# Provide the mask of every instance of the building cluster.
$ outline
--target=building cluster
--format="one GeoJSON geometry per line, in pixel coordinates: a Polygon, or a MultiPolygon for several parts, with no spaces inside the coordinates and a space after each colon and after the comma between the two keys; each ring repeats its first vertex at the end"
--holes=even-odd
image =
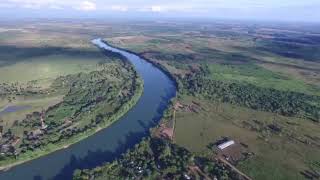
{"type": "Polygon", "coordinates": [[[3,126],[0,126],[0,154],[3,155],[17,155],[18,153],[18,152],[15,147],[21,140],[21,138],[14,135],[10,130],[5,133],[2,131],[4,130],[3,126]]]}
{"type": "MultiPolygon", "coordinates": [[[[4,127],[0,125],[0,154],[5,156],[18,155],[20,150],[19,151],[18,145],[21,145],[22,138],[14,134],[10,129],[5,132],[7,133],[4,133],[4,127]]],[[[44,120],[45,118],[45,112],[44,110],[40,113],[36,112],[33,114],[39,114],[40,118],[40,122],[41,126],[38,128],[32,131],[28,132],[24,132],[24,139],[22,140],[27,140],[32,144],[39,144],[39,140],[41,136],[45,133],[48,126],[46,125],[44,120]]],[[[29,116],[33,115],[27,115],[27,120],[29,116]]]]}

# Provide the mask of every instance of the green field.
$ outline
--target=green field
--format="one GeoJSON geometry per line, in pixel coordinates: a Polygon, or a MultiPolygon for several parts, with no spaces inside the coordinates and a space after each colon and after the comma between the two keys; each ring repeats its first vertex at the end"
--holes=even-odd
{"type": "MultiPolygon", "coordinates": [[[[145,24],[143,25],[152,29],[131,27],[138,30],[131,33],[107,38],[113,45],[129,49],[140,54],[170,73],[178,83],[179,89],[178,101],[187,105],[192,105],[194,101],[200,104],[201,108],[196,112],[190,110],[177,112],[176,117],[175,142],[193,152],[210,156],[214,154],[207,146],[224,137],[228,137],[247,144],[250,151],[254,153],[252,157],[238,163],[237,167],[245,173],[255,179],[305,179],[304,173],[319,174],[319,154],[320,136],[319,132],[320,110],[320,67],[318,50],[320,45],[316,37],[308,34],[303,28],[293,28],[294,32],[288,31],[292,26],[280,26],[276,28],[263,24],[256,26],[249,23],[245,25],[222,23],[199,23],[196,27],[193,23],[167,25],[165,29],[160,24],[154,23],[151,27],[145,24]],[[269,127],[281,128],[279,133],[269,127]],[[159,31],[154,31],[153,27],[159,27],[159,31]]],[[[171,108],[163,120],[168,126],[172,125],[171,116],[171,108]]]]}
{"type": "Polygon", "coordinates": [[[284,117],[269,113],[251,110],[246,108],[241,108],[227,104],[214,103],[204,100],[191,97],[182,97],[180,102],[184,104],[192,104],[192,101],[199,103],[202,109],[198,113],[190,112],[176,112],[176,121],[175,142],[180,145],[190,150],[199,154],[207,154],[210,156],[213,152],[207,146],[224,137],[228,137],[237,141],[247,144],[249,151],[254,153],[255,155],[247,160],[237,164],[239,168],[255,179],[304,179],[300,172],[310,169],[312,163],[320,162],[319,156],[320,151],[318,147],[320,144],[319,140],[312,139],[312,137],[319,137],[319,123],[306,122],[302,119],[284,117]],[[268,127],[272,124],[281,128],[281,132],[277,133],[268,127]]]}
{"type": "Polygon", "coordinates": [[[49,28],[45,25],[38,25],[36,31],[26,29],[2,31],[0,33],[0,110],[1,114],[0,119],[1,132],[0,147],[0,169],[5,169],[16,165],[48,154],[77,142],[92,135],[116,121],[134,106],[142,94],[143,84],[133,67],[124,57],[116,53],[103,51],[103,53],[91,43],[91,35],[79,33],[77,29],[71,32],[69,25],[63,24],[68,33],[60,32],[63,28],[52,30],[53,26],[49,28]],[[10,32],[10,38],[4,38],[10,32]],[[25,107],[20,111],[18,107],[25,107]],[[17,109],[8,111],[6,109],[17,109]]]}
{"type": "MultiPolygon", "coordinates": [[[[39,56],[24,59],[14,63],[10,63],[6,65],[0,66],[0,84],[15,84],[13,86],[27,89],[28,88],[36,92],[40,90],[45,90],[49,89],[55,79],[61,76],[65,76],[71,74],[77,74],[81,72],[86,73],[100,69],[99,68],[97,63],[105,61],[103,57],[86,57],[74,56],[63,54],[58,55],[39,56]]],[[[13,113],[9,113],[0,117],[9,123],[11,125],[13,120],[19,120],[26,116],[24,115],[36,111],[40,111],[41,109],[45,109],[62,101],[63,96],[65,95],[66,91],[62,89],[56,89],[54,93],[40,96],[34,95],[21,96],[14,94],[9,95],[11,100],[9,101],[7,96],[0,96],[0,108],[11,106],[20,106],[27,105],[31,107],[26,110],[13,113]]],[[[14,57],[9,60],[15,61],[14,57]]]]}
{"type": "Polygon", "coordinates": [[[102,58],[98,58],[74,57],[66,55],[51,55],[53,56],[37,57],[38,58],[25,59],[24,61],[20,62],[10,65],[0,67],[0,82],[20,82],[25,83],[34,80],[42,81],[49,80],[53,80],[59,76],[64,76],[70,74],[76,74],[82,72],[89,72],[97,69],[97,64],[104,59],[102,58]]]}
{"type": "MultiPolygon", "coordinates": [[[[85,95],[88,91],[88,80],[94,76],[103,77],[91,72],[102,70],[95,65],[100,63],[101,54],[89,43],[93,37],[102,37],[111,44],[136,52],[169,73],[178,85],[178,95],[176,100],[188,107],[176,112],[174,143],[185,148],[192,153],[211,159],[217,155],[211,145],[223,137],[228,137],[248,145],[248,151],[254,154],[247,159],[238,161],[235,166],[253,179],[304,179],[311,175],[315,179],[320,171],[319,147],[320,143],[319,125],[320,119],[320,57],[319,30],[314,29],[313,34],[302,25],[292,24],[283,24],[273,25],[260,23],[212,22],[146,22],[108,23],[84,22],[80,23],[38,22],[35,26],[37,30],[22,27],[18,29],[10,27],[0,28],[0,80],[10,84],[2,84],[2,91],[7,93],[0,102],[0,109],[13,104],[34,104],[35,109],[46,108],[59,101],[64,103],[48,113],[48,120],[53,127],[68,122],[68,118],[78,110],[81,103],[88,100],[85,95]],[[79,88],[75,88],[66,96],[70,87],[62,84],[77,80],[79,88]],[[194,102],[200,105],[193,111],[194,102]],[[40,89],[45,92],[35,95],[40,89]],[[17,92],[25,96],[16,96],[17,92]],[[61,100],[61,95],[66,97],[61,100]],[[79,102],[77,98],[84,100],[79,102]]],[[[89,134],[94,134],[94,128],[75,135],[54,145],[49,143],[43,151],[38,149],[39,154],[45,154],[61,145],[78,141],[89,134]]],[[[76,117],[76,122],[70,127],[76,127],[80,130],[91,125],[93,119],[100,121],[101,117],[84,112],[76,117]]],[[[127,77],[133,77],[130,70],[119,76],[104,76],[119,89],[129,85],[120,83],[122,81],[130,82],[127,77]]],[[[110,164],[106,172],[117,173],[129,170],[134,176],[134,169],[122,169],[121,159],[110,164]]],[[[26,143],[24,147],[28,150],[19,158],[23,160],[36,156],[30,151],[38,143],[26,143]]],[[[167,166],[171,168],[162,171],[155,168],[158,174],[176,173],[177,177],[186,171],[175,171],[182,167],[167,166]]],[[[113,109],[108,102],[96,105],[98,112],[110,113],[113,109]]],[[[172,109],[168,109],[163,120],[164,124],[170,126],[174,124],[172,120],[172,109]]],[[[55,132],[40,142],[56,142],[60,136],[55,132]]],[[[144,148],[132,151],[144,154],[151,153],[150,149],[144,148]]],[[[16,113],[16,117],[8,117],[11,123],[27,111],[16,113]]],[[[137,161],[144,163],[153,162],[154,158],[141,160],[137,155],[137,161]]],[[[166,161],[180,162],[179,157],[178,159],[170,158],[166,161]]],[[[14,132],[22,133],[21,129],[13,128],[14,132]]],[[[89,178],[88,170],[81,174],[89,178]]],[[[63,136],[69,136],[68,131],[64,131],[63,136]]],[[[106,74],[122,74],[110,71],[106,74]]],[[[109,92],[111,98],[116,92],[109,92]]],[[[37,115],[32,120],[38,122],[37,115]]],[[[109,125],[109,120],[103,126],[109,125]]],[[[131,103],[125,107],[132,107],[131,103]]],[[[116,117],[124,113],[119,112],[116,117]]]]}
{"type": "Polygon", "coordinates": [[[272,88],[283,91],[291,91],[310,94],[315,95],[320,95],[319,89],[311,85],[304,82],[305,81],[295,79],[291,76],[286,75],[268,70],[260,67],[256,65],[230,65],[213,64],[209,65],[210,72],[213,79],[220,80],[226,82],[232,82],[247,83],[252,84],[259,87],[268,88],[272,87],[272,88]]]}

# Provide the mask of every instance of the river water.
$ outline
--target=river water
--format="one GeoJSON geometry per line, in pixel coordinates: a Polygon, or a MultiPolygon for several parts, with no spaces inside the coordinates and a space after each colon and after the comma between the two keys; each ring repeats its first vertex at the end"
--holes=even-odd
{"type": "Polygon", "coordinates": [[[151,64],[138,56],[126,51],[111,47],[99,39],[91,41],[96,45],[101,48],[122,54],[134,65],[136,70],[140,75],[144,82],[144,92],[139,101],[128,113],[119,120],[107,128],[88,138],[63,150],[57,151],[41,158],[16,166],[5,172],[0,172],[0,180],[43,180],[52,179],[63,180],[72,178],[72,174],[75,169],[92,168],[102,164],[107,161],[111,161],[118,157],[139,142],[144,137],[149,136],[149,128],[156,126],[160,119],[171,98],[175,96],[176,90],[175,84],[167,75],[151,64]]]}

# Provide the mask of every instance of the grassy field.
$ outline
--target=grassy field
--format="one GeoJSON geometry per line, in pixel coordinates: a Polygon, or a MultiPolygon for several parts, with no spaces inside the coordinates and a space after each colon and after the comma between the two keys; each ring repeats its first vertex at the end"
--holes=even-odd
{"type": "Polygon", "coordinates": [[[320,95],[319,89],[315,85],[311,85],[299,79],[295,79],[291,76],[287,76],[280,73],[271,71],[256,65],[230,65],[212,64],[208,66],[211,72],[212,78],[217,80],[233,82],[246,83],[252,84],[261,87],[267,88],[271,87],[278,90],[287,91],[292,91],[309,94],[316,95],[320,95]]]}
{"type": "MultiPolygon", "coordinates": [[[[142,55],[166,70],[177,80],[180,89],[178,99],[182,104],[200,103],[200,108],[196,111],[177,111],[176,120],[175,142],[193,152],[211,157],[214,153],[207,146],[223,137],[229,137],[248,145],[248,150],[255,154],[249,158],[238,163],[237,167],[255,179],[305,179],[301,173],[308,171],[320,172],[319,148],[320,144],[319,123],[319,113],[320,77],[319,30],[306,28],[294,25],[270,25],[251,23],[244,24],[231,22],[226,23],[202,22],[189,22],[184,23],[174,22],[99,23],[95,22],[68,23],[60,22],[33,22],[29,24],[23,24],[18,29],[16,25],[9,24],[0,29],[0,44],[5,46],[0,46],[0,80],[5,81],[16,81],[22,83],[27,83],[31,80],[35,80],[44,87],[49,87],[52,81],[47,78],[92,70],[96,67],[91,62],[96,62],[99,58],[89,40],[98,37],[103,37],[113,45],[131,50],[142,55]],[[242,101],[241,105],[222,103],[215,100],[203,99],[215,93],[215,89],[210,89],[205,96],[188,91],[188,88],[195,84],[195,89],[205,89],[208,84],[202,84],[191,83],[193,78],[199,77],[208,80],[214,80],[221,83],[238,84],[224,100],[232,99],[237,90],[253,101],[242,101]],[[280,108],[286,112],[273,113],[278,109],[261,111],[245,108],[247,103],[253,107],[265,107],[260,105],[268,104],[271,108],[278,100],[281,104],[280,108]],[[15,71],[25,71],[25,76],[16,76],[15,71]],[[205,66],[209,71],[202,71],[205,66]],[[299,97],[307,97],[304,99],[296,99],[299,97]],[[29,71],[30,67],[37,69],[29,71]]],[[[74,110],[62,107],[57,113],[63,117],[74,110]]],[[[4,98],[0,103],[0,109],[7,105],[8,98],[4,98]]],[[[20,157],[24,159],[37,156],[31,153],[20,157]]],[[[58,97],[59,91],[50,96],[46,95],[47,99],[58,97]]],[[[82,138],[76,137],[68,141],[75,142],[82,138]]],[[[81,121],[78,125],[85,126],[87,121],[81,121]]],[[[43,101],[39,105],[46,107],[43,101]]],[[[38,100],[33,97],[30,102],[38,100]]]]}
{"type": "MultiPolygon", "coordinates": [[[[55,79],[61,76],[65,76],[71,74],[77,74],[81,72],[86,73],[93,71],[98,70],[97,64],[104,61],[106,59],[98,49],[91,44],[89,36],[80,34],[75,32],[68,32],[50,31],[43,25],[39,25],[34,29],[30,29],[25,23],[18,29],[4,26],[0,32],[0,84],[7,84],[6,89],[12,85],[21,89],[28,89],[37,92],[41,90],[45,91],[50,88],[55,79]]],[[[27,114],[36,111],[40,111],[61,102],[66,91],[57,89],[49,94],[39,96],[35,95],[20,95],[12,94],[9,96],[0,96],[0,109],[11,106],[22,106],[26,105],[30,106],[28,109],[13,113],[8,113],[1,116],[1,118],[6,124],[11,125],[16,120],[21,120],[27,114]]]]}
{"type": "Polygon", "coordinates": [[[0,103],[2,103],[2,105],[0,105],[0,111],[4,110],[5,107],[14,106],[25,106],[29,107],[23,110],[10,113],[6,113],[0,116],[0,120],[4,121],[0,123],[2,125],[4,125],[4,131],[7,131],[13,124],[15,120],[21,120],[25,118],[27,113],[28,114],[29,114],[33,112],[38,112],[48,108],[57,104],[63,100],[64,95],[60,95],[60,96],[47,97],[39,98],[30,98],[24,99],[26,98],[17,98],[17,100],[8,104],[7,99],[1,100],[0,103]]]}
{"type": "Polygon", "coordinates": [[[20,24],[21,28],[17,29],[10,26],[17,26],[10,24],[0,29],[0,122],[1,129],[0,148],[0,170],[40,157],[57,150],[64,148],[85,138],[108,126],[120,118],[136,104],[142,94],[143,84],[131,64],[127,62],[125,58],[116,53],[108,52],[102,52],[90,42],[100,32],[97,27],[92,28],[96,32],[88,33],[90,28],[83,25],[64,23],[56,23],[31,22],[20,24]],[[6,113],[7,109],[19,109],[19,107],[27,107],[20,110],[12,110],[6,113]]]}
{"type": "Polygon", "coordinates": [[[254,179],[305,179],[300,173],[311,168],[311,164],[320,161],[319,157],[320,149],[319,151],[320,140],[315,138],[320,136],[319,130],[320,125],[316,123],[306,122],[302,119],[284,117],[270,113],[262,112],[225,104],[216,103],[191,97],[182,97],[180,102],[183,104],[192,104],[193,101],[200,104],[201,109],[198,113],[178,111],[176,114],[176,119],[175,142],[180,145],[196,153],[212,155],[212,150],[208,148],[208,145],[224,137],[228,137],[237,141],[247,144],[249,151],[254,153],[254,156],[238,164],[238,167],[254,179]],[[267,126],[272,124],[274,124],[281,128],[281,132],[275,133],[267,126]]]}
{"type": "MultiPolygon", "coordinates": [[[[181,30],[179,24],[171,25],[167,25],[170,30],[158,32],[150,34],[147,28],[138,29],[142,32],[139,36],[132,33],[130,35],[107,38],[108,41],[114,45],[129,49],[135,52],[140,53],[149,59],[163,63],[171,63],[171,66],[178,67],[182,64],[195,66],[200,64],[207,63],[213,66],[229,64],[234,65],[235,69],[241,69],[254,75],[257,71],[262,71],[259,75],[269,75],[273,76],[265,86],[274,86],[278,89],[290,89],[296,84],[293,90],[306,93],[314,93],[319,90],[320,84],[320,71],[319,56],[316,50],[319,46],[315,38],[313,43],[312,37],[304,34],[303,28],[299,30],[299,35],[292,33],[283,33],[281,34],[289,40],[293,40],[294,46],[307,48],[308,51],[299,50],[297,53],[302,54],[298,57],[288,56],[284,54],[280,54],[275,51],[270,50],[269,46],[271,41],[274,49],[278,48],[278,51],[286,52],[291,46],[277,39],[272,39],[273,36],[277,36],[278,31],[275,29],[266,29],[262,27],[255,27],[236,25],[238,29],[232,29],[232,24],[209,24],[201,23],[196,26],[189,24],[184,24],[184,30],[181,30]],[[306,41],[304,44],[294,44],[297,40],[299,43],[302,38],[308,39],[309,45],[306,41]],[[250,65],[251,68],[244,69],[242,65],[250,65]],[[255,32],[250,34],[246,32],[247,30],[255,32]],[[313,55],[311,57],[307,56],[308,53],[313,55]],[[202,30],[207,28],[210,27],[210,30],[202,30]],[[224,28],[230,26],[230,30],[224,28]],[[275,78],[280,74],[281,78],[275,78]],[[280,80],[291,80],[286,82],[280,80]],[[172,62],[178,62],[173,65],[172,62]]],[[[158,23],[159,29],[163,26],[158,23]]],[[[284,29],[289,27],[280,27],[284,29]]]]}
{"type": "MultiPolygon", "coordinates": [[[[181,103],[189,105],[194,101],[200,104],[201,108],[198,112],[190,111],[177,111],[176,116],[175,142],[193,152],[213,156],[212,150],[207,146],[225,136],[247,144],[249,150],[255,154],[248,159],[237,164],[238,168],[255,179],[305,179],[302,173],[307,171],[320,172],[319,161],[319,148],[320,142],[319,123],[300,118],[283,116],[265,111],[254,110],[240,106],[203,99],[201,94],[190,92],[186,95],[185,90],[192,83],[187,81],[183,85],[178,81],[198,76],[199,71],[201,77],[223,83],[236,83],[241,85],[238,90],[243,90],[244,86],[261,88],[261,90],[271,89],[281,93],[294,93],[310,95],[316,100],[320,94],[320,57],[318,51],[320,45],[317,36],[308,34],[308,30],[288,25],[272,27],[262,24],[257,26],[249,23],[245,25],[234,23],[186,23],[182,25],[178,23],[167,24],[155,23],[151,27],[145,23],[145,27],[150,27],[152,31],[147,28],[137,27],[132,27],[134,33],[125,34],[105,39],[113,45],[129,49],[140,54],[155,63],[159,64],[177,79],[180,89],[178,99],[181,103]],[[198,69],[205,67],[209,70],[204,73],[198,69]],[[276,132],[271,127],[280,127],[280,132],[276,132]],[[159,27],[158,31],[153,30],[154,27],[159,27]],[[140,32],[137,36],[136,32],[140,32]]],[[[196,89],[205,89],[207,84],[197,84],[196,89]]],[[[295,103],[288,98],[288,106],[295,103]]],[[[214,89],[205,93],[215,93],[214,89]]],[[[266,101],[261,103],[268,103],[268,99],[266,101]]],[[[255,91],[255,95],[260,93],[255,91]]],[[[171,120],[167,118],[163,121],[171,120]]],[[[243,94],[249,96],[252,94],[243,94]]]]}
{"type": "MultiPolygon", "coordinates": [[[[0,83],[18,83],[19,87],[27,88],[31,84],[37,91],[49,89],[51,85],[56,78],[70,74],[76,74],[81,72],[86,73],[99,69],[98,68],[97,64],[103,60],[103,58],[98,58],[74,57],[67,55],[54,55],[48,56],[25,59],[21,62],[16,63],[0,67],[0,83]]],[[[26,105],[31,107],[25,110],[13,113],[8,113],[1,116],[1,119],[5,120],[9,126],[15,120],[20,120],[25,117],[26,114],[36,111],[40,111],[61,102],[64,95],[65,95],[66,91],[56,90],[56,93],[39,96],[33,95],[27,96],[11,95],[11,100],[14,96],[14,100],[9,101],[7,97],[0,98],[0,107],[15,106],[21,106],[26,105]]]]}
{"type": "Polygon", "coordinates": [[[37,57],[38,58],[25,59],[24,61],[20,62],[10,65],[0,67],[0,82],[17,82],[24,83],[35,80],[40,81],[46,82],[49,80],[53,80],[60,76],[64,76],[70,74],[76,74],[82,72],[89,72],[97,69],[97,64],[104,59],[98,58],[74,57],[66,55],[51,55],[53,56],[37,57]],[[16,73],[21,72],[23,73],[16,73]]]}

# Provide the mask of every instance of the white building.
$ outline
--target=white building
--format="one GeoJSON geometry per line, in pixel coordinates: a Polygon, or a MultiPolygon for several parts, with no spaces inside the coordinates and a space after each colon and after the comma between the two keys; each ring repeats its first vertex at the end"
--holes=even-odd
{"type": "Polygon", "coordinates": [[[222,150],[236,143],[232,140],[230,140],[228,141],[223,143],[219,145],[218,146],[219,149],[222,150]]]}

